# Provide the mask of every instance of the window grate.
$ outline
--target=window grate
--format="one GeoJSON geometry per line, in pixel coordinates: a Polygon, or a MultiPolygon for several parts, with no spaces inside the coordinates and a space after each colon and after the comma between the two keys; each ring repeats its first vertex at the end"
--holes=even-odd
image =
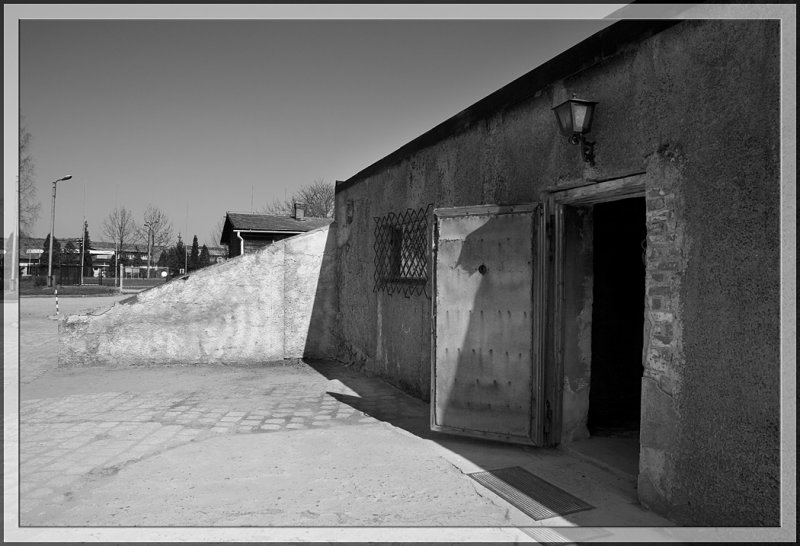
{"type": "Polygon", "coordinates": [[[389,294],[400,293],[406,297],[423,294],[430,297],[427,291],[429,273],[428,268],[428,216],[433,205],[429,204],[426,208],[410,209],[401,213],[390,213],[382,217],[376,217],[374,249],[375,253],[374,292],[383,291],[389,294]]]}

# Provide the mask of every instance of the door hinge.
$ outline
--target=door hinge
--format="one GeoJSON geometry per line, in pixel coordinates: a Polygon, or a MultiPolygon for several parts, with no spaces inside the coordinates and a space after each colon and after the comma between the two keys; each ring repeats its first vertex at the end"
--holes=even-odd
{"type": "Polygon", "coordinates": [[[552,412],[549,400],[545,402],[544,429],[544,433],[546,437],[549,437],[551,429],[552,419],[552,412]]]}

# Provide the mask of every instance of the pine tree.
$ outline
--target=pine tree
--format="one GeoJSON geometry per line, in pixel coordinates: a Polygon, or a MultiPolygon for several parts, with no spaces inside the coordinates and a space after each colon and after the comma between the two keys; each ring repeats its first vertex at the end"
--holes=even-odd
{"type": "Polygon", "coordinates": [[[199,257],[199,267],[207,267],[210,263],[210,255],[207,246],[204,244],[201,249],[199,257]]]}
{"type": "Polygon", "coordinates": [[[201,268],[200,261],[198,242],[198,239],[196,235],[194,235],[190,253],[188,261],[188,267],[189,271],[195,270],[201,268]]]}
{"type": "Polygon", "coordinates": [[[185,255],[186,251],[185,246],[179,233],[177,243],[170,253],[169,260],[169,266],[173,273],[174,274],[179,274],[180,269],[184,269],[186,257],[185,255]]]}
{"type": "Polygon", "coordinates": [[[91,242],[88,230],[88,222],[84,220],[84,229],[83,238],[81,242],[83,246],[83,267],[84,275],[92,275],[92,260],[90,252],[89,252],[92,248],[91,242]]]}
{"type": "MultiPolygon", "coordinates": [[[[50,234],[48,234],[44,241],[43,248],[43,252],[40,258],[40,274],[47,275],[49,263],[49,256],[50,234]]],[[[53,258],[52,263],[54,269],[58,267],[61,259],[61,246],[59,241],[57,238],[53,238],[53,258]]]]}
{"type": "MultiPolygon", "coordinates": [[[[146,259],[144,255],[144,250],[140,248],[138,244],[135,244],[133,250],[133,257],[130,265],[137,267],[141,267],[141,266],[146,264],[146,259]]],[[[120,259],[121,263],[128,264],[127,259],[120,259]]]]}
{"type": "Polygon", "coordinates": [[[79,250],[75,245],[72,240],[69,240],[64,247],[63,251],[64,255],[63,263],[69,265],[77,265],[79,261],[79,250]]]}

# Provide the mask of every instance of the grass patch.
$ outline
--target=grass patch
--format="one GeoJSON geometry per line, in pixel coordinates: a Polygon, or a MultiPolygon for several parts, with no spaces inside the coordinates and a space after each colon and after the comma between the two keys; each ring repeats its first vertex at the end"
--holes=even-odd
{"type": "Polygon", "coordinates": [[[119,289],[113,286],[84,285],[49,287],[38,287],[31,285],[26,286],[20,285],[19,292],[19,296],[41,296],[54,295],[57,287],[58,295],[69,296],[90,296],[113,295],[119,294],[119,289]]]}

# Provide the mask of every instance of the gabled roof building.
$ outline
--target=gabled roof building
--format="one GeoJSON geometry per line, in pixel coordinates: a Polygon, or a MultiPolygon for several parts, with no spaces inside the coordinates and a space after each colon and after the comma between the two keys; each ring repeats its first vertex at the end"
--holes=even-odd
{"type": "Polygon", "coordinates": [[[291,216],[268,215],[227,212],[220,243],[228,246],[230,258],[257,250],[280,240],[331,224],[333,218],[317,218],[304,216],[304,206],[297,204],[291,216]]]}

